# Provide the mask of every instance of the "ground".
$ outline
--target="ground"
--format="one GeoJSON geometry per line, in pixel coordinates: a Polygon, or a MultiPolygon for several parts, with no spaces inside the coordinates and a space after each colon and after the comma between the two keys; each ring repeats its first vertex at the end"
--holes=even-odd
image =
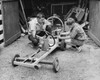
{"type": "Polygon", "coordinates": [[[36,50],[37,49],[33,49],[28,45],[29,41],[27,38],[27,36],[23,36],[25,37],[22,37],[7,47],[3,48],[0,54],[0,80],[100,80],[100,52],[100,48],[93,43],[94,42],[90,40],[86,43],[84,45],[82,48],[82,52],[80,53],[78,53],[74,51],[67,51],[69,50],[63,51],[57,50],[48,56],[47,59],[52,60],[54,59],[52,58],[58,57],[60,64],[60,69],[58,73],[54,73],[51,65],[42,65],[42,67],[38,70],[37,70],[33,68],[21,67],[23,66],[13,67],[11,63],[11,62],[15,54],[21,54],[19,55],[23,56],[34,53],[36,50]]]}

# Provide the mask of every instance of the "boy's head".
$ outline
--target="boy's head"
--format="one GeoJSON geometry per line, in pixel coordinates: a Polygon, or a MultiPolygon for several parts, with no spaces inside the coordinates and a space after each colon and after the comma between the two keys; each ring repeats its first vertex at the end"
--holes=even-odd
{"type": "Polygon", "coordinates": [[[70,28],[73,24],[74,22],[75,24],[75,20],[72,18],[68,18],[66,22],[66,23],[70,28]]]}
{"type": "Polygon", "coordinates": [[[43,23],[45,18],[44,14],[43,13],[39,13],[38,12],[37,17],[39,23],[43,23]]]}

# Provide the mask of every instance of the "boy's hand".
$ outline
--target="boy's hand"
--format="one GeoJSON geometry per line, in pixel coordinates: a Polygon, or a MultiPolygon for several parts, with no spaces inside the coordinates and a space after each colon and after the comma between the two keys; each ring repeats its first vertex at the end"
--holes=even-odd
{"type": "Polygon", "coordinates": [[[85,23],[86,25],[90,23],[88,22],[87,20],[85,23]]]}

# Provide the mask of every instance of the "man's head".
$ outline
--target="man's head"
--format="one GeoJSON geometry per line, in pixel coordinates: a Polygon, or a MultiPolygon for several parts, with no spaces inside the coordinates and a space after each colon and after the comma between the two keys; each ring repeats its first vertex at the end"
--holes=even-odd
{"type": "Polygon", "coordinates": [[[38,13],[37,15],[37,19],[39,23],[43,23],[45,18],[44,14],[42,13],[38,13]]]}
{"type": "Polygon", "coordinates": [[[73,24],[74,22],[75,24],[75,20],[72,18],[68,18],[66,22],[67,25],[71,28],[73,24]]]}

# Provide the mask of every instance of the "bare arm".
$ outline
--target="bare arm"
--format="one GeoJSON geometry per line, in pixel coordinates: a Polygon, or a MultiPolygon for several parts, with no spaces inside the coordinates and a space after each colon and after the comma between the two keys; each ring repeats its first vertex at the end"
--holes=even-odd
{"type": "Polygon", "coordinates": [[[79,26],[83,27],[88,24],[89,24],[89,22],[85,22],[83,23],[79,26]]]}

